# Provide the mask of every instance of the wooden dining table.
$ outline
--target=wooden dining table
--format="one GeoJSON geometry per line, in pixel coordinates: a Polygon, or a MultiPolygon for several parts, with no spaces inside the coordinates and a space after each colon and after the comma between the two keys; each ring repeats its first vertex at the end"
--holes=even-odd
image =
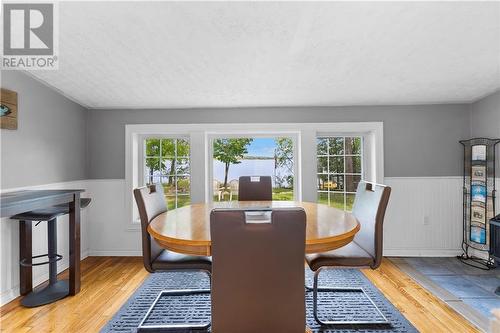
{"type": "Polygon", "coordinates": [[[148,227],[149,234],[164,248],[175,252],[192,255],[211,256],[210,225],[210,214],[212,210],[217,208],[238,209],[259,212],[268,210],[284,208],[301,207],[306,211],[306,253],[319,253],[337,249],[350,243],[360,228],[360,224],[352,213],[322,204],[309,202],[287,201],[231,201],[225,202],[201,203],[189,205],[162,213],[153,219],[148,227]]]}

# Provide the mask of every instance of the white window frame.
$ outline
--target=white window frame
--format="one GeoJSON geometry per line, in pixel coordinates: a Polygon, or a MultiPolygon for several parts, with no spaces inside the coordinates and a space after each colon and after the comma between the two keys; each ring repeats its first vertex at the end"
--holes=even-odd
{"type": "MultiPolygon", "coordinates": [[[[347,192],[346,189],[347,183],[346,185],[345,177],[349,173],[345,173],[346,157],[351,156],[361,156],[361,173],[350,174],[353,175],[361,175],[361,181],[366,180],[365,173],[365,151],[367,150],[365,147],[365,139],[364,135],[360,134],[352,134],[346,135],[345,133],[341,135],[339,134],[318,134],[317,139],[322,138],[342,138],[344,147],[343,148],[343,155],[320,155],[324,157],[342,157],[344,165],[344,173],[337,173],[344,176],[344,191],[323,191],[317,190],[319,197],[319,193],[329,193],[328,195],[330,198],[330,193],[344,194],[344,211],[347,204],[347,194],[355,194],[355,192],[347,192]],[[345,138],[354,138],[356,137],[361,138],[361,150],[360,154],[352,155],[346,155],[345,151],[346,145],[345,138]]],[[[330,169],[326,175],[333,175],[336,173],[330,173],[330,169]]],[[[317,172],[317,176],[325,174],[317,172]]],[[[317,156],[317,158],[321,156],[317,156]]]]}
{"type": "Polygon", "coordinates": [[[205,202],[212,202],[214,190],[213,187],[213,144],[215,139],[224,138],[271,138],[286,137],[292,139],[293,145],[293,174],[294,178],[293,183],[293,193],[295,201],[301,201],[300,178],[300,168],[298,148],[300,137],[300,131],[264,131],[254,132],[246,130],[229,130],[226,132],[219,131],[215,132],[207,132],[208,143],[207,160],[208,173],[207,177],[208,181],[208,190],[205,198],[205,202]]]}
{"type": "MultiPolygon", "coordinates": [[[[156,135],[140,135],[139,137],[138,156],[139,166],[138,176],[139,174],[138,185],[140,187],[145,186],[144,178],[145,164],[145,140],[150,139],[184,139],[188,141],[190,146],[190,136],[186,134],[187,135],[183,135],[161,134],[156,135]]],[[[191,158],[189,155],[189,178],[191,178],[191,158]]],[[[191,185],[189,195],[191,197],[191,185]]],[[[176,192],[176,203],[178,195],[176,192]]],[[[176,188],[177,190],[177,184],[175,184],[176,188]]]]}
{"type": "Polygon", "coordinates": [[[190,150],[191,203],[208,202],[212,199],[212,148],[211,139],[216,136],[239,135],[245,133],[249,136],[261,135],[266,137],[295,135],[294,152],[294,182],[295,200],[316,202],[317,198],[317,136],[328,135],[349,136],[354,135],[363,136],[363,148],[364,156],[363,160],[365,180],[383,183],[384,175],[383,122],[340,122],[338,123],[255,123],[199,124],[125,124],[125,188],[126,230],[140,231],[140,225],[136,206],[133,196],[133,189],[139,187],[139,160],[139,147],[143,136],[189,136],[190,150]]]}

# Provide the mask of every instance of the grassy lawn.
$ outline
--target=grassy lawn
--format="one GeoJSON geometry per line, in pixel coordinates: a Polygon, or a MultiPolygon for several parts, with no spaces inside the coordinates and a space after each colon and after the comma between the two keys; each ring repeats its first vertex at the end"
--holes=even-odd
{"type": "MultiPolygon", "coordinates": [[[[339,209],[344,210],[344,194],[340,192],[341,193],[334,193],[330,192],[330,202],[328,202],[328,193],[318,193],[318,203],[332,206],[339,209]]],[[[273,200],[282,201],[293,201],[293,189],[279,189],[275,188],[277,189],[273,189],[273,200]]],[[[190,195],[179,195],[177,200],[178,200],[177,206],[178,208],[191,204],[190,195]]],[[[346,205],[345,209],[351,212],[354,201],[354,194],[346,194],[346,205]]],[[[166,196],[167,204],[169,210],[175,209],[175,197],[171,196],[166,196]]],[[[229,201],[229,196],[227,193],[220,201],[229,201]]],[[[233,201],[237,201],[239,196],[235,193],[232,198],[233,201]]],[[[213,201],[215,202],[219,201],[217,195],[213,195],[213,201]]]]}
{"type": "MultiPolygon", "coordinates": [[[[183,206],[188,205],[191,203],[190,196],[188,195],[180,195],[178,196],[178,200],[177,207],[179,208],[183,206]]],[[[176,208],[175,205],[175,197],[170,196],[166,196],[168,210],[172,210],[176,208]]]]}
{"type": "MultiPolygon", "coordinates": [[[[328,202],[328,193],[318,193],[318,203],[329,205],[336,208],[343,210],[344,210],[344,194],[342,193],[338,193],[330,192],[330,202],[328,202]]],[[[346,194],[346,205],[345,210],[350,211],[352,210],[352,208],[354,201],[354,195],[352,194],[346,194]]]]}
{"type": "Polygon", "coordinates": [[[272,195],[273,200],[284,201],[291,201],[294,199],[293,196],[293,189],[281,188],[274,188],[273,191],[273,197],[272,195]]]}
{"type": "MultiPolygon", "coordinates": [[[[272,198],[273,200],[282,201],[293,201],[293,189],[279,188],[273,188],[273,193],[272,198]]],[[[226,193],[221,200],[222,201],[228,201],[229,199],[229,194],[226,193]]],[[[232,198],[233,202],[238,200],[238,196],[237,194],[233,194],[232,198]]],[[[215,202],[219,201],[218,195],[214,195],[213,197],[213,201],[215,202]]]]}

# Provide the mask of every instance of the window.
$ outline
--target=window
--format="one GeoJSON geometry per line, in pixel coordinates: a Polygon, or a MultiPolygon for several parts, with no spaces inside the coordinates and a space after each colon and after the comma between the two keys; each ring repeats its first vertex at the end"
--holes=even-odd
{"type": "MultiPolygon", "coordinates": [[[[140,222],[137,207],[133,197],[133,189],[158,181],[163,184],[168,208],[172,209],[192,203],[219,201],[218,190],[223,186],[225,178],[225,163],[214,157],[214,142],[218,139],[251,139],[244,156],[230,163],[227,178],[228,183],[242,175],[269,175],[273,177],[273,200],[318,201],[348,210],[352,208],[357,183],[361,178],[380,183],[384,181],[383,123],[379,122],[337,123],[269,123],[131,124],[125,124],[125,202],[127,230],[140,230],[140,222]],[[242,171],[243,166],[249,168],[242,171]],[[216,180],[219,185],[214,187],[216,180]]],[[[220,200],[237,200],[237,192],[233,190],[233,198],[229,192],[221,193],[220,200]]]]}
{"type": "Polygon", "coordinates": [[[189,140],[185,138],[172,138],[150,137],[144,139],[144,146],[143,151],[144,161],[143,168],[144,184],[161,183],[163,187],[167,204],[169,210],[184,206],[190,203],[190,147],[189,140]]]}
{"type": "Polygon", "coordinates": [[[217,137],[213,139],[213,157],[212,161],[213,179],[213,201],[230,201],[238,200],[238,180],[240,176],[272,176],[273,200],[294,200],[294,144],[292,138],[288,137],[217,137]]]}
{"type": "Polygon", "coordinates": [[[363,177],[363,137],[343,137],[333,136],[331,137],[317,137],[317,180],[318,202],[348,211],[352,210],[355,195],[358,184],[363,177]]]}

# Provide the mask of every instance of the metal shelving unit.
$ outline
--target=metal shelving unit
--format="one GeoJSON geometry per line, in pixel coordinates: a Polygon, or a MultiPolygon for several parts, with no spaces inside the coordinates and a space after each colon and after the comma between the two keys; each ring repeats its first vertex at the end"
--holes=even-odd
{"type": "Polygon", "coordinates": [[[495,183],[495,145],[499,143],[500,139],[475,138],[473,139],[460,141],[464,148],[463,204],[463,239],[462,246],[463,254],[458,257],[465,264],[482,269],[488,270],[495,265],[494,259],[489,255],[490,243],[490,231],[489,222],[495,215],[495,198],[496,194],[495,183]]]}

